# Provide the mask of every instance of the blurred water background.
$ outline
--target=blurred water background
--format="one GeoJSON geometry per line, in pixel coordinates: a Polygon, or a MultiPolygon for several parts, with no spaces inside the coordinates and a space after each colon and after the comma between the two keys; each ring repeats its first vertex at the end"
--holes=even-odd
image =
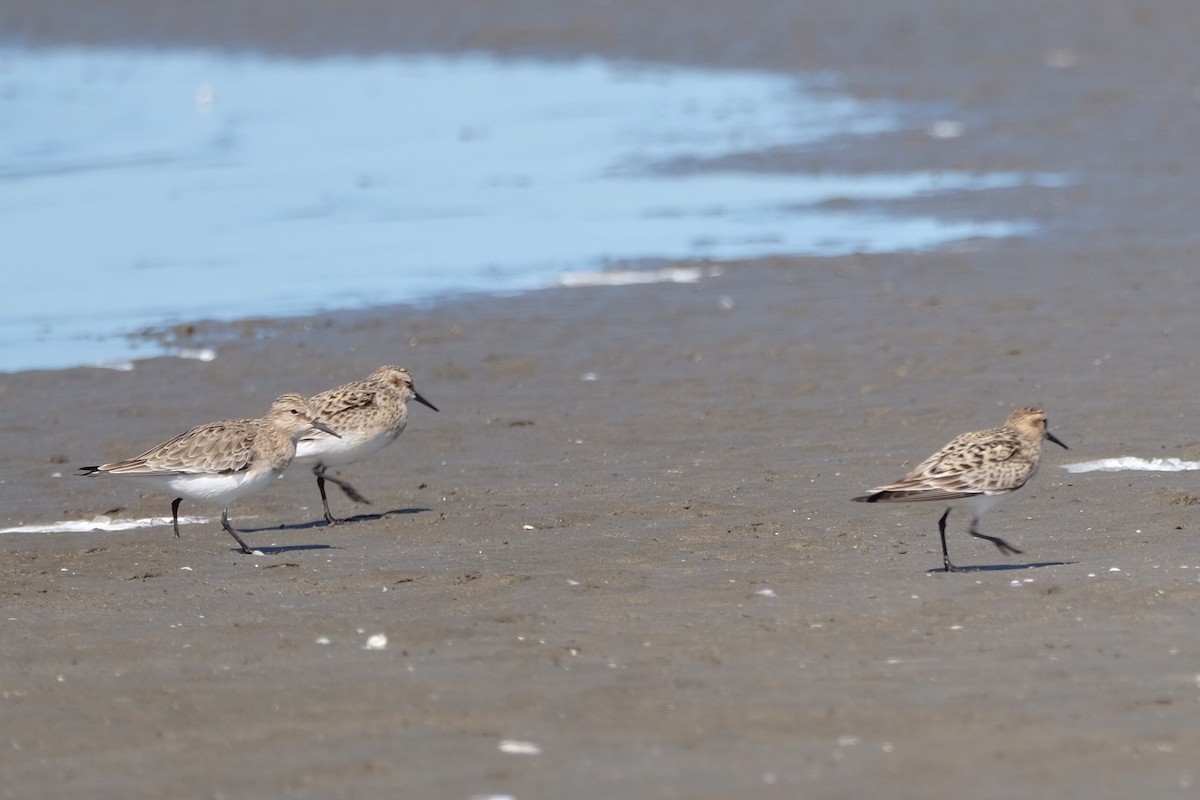
{"type": "Polygon", "coordinates": [[[673,261],[924,249],[967,238],[1021,235],[1033,229],[1020,219],[974,222],[854,210],[852,201],[894,199],[941,192],[979,191],[1054,180],[1046,176],[912,172],[862,175],[810,174],[700,167],[736,155],[894,129],[900,109],[886,102],[862,102],[838,93],[828,77],[803,81],[770,73],[714,71],[592,60],[553,63],[474,56],[286,59],[187,50],[47,49],[0,48],[0,237],[6,292],[0,323],[0,371],[107,364],[169,352],[169,345],[137,335],[183,322],[286,316],[399,303],[426,303],[464,293],[498,293],[593,282],[579,273],[673,261]]]}

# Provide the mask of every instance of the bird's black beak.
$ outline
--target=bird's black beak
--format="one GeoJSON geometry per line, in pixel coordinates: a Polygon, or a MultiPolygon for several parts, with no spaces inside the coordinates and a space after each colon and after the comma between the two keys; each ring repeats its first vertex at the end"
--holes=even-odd
{"type": "Polygon", "coordinates": [[[320,420],[312,420],[312,427],[329,434],[337,438],[342,438],[340,435],[320,420]]]}
{"type": "Polygon", "coordinates": [[[423,397],[413,389],[414,399],[430,408],[436,412],[440,410],[430,402],[423,397]]]}
{"type": "Polygon", "coordinates": [[[1045,435],[1047,439],[1062,447],[1064,449],[1069,449],[1068,446],[1051,433],[1048,430],[1045,435]]]}

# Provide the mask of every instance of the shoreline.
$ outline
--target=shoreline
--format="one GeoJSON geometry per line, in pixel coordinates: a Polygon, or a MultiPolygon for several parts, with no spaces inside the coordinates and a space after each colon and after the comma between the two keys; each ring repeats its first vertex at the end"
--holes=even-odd
{"type": "MultiPolygon", "coordinates": [[[[9,305],[48,309],[45,314],[19,314],[6,324],[2,364],[5,372],[84,365],[106,367],[159,354],[138,345],[165,343],[174,333],[200,327],[216,332],[215,317],[238,328],[240,319],[330,314],[397,303],[436,304],[477,292],[497,295],[575,282],[598,264],[622,267],[680,262],[763,257],[763,253],[919,252],[966,245],[974,238],[1029,235],[1035,224],[1012,211],[1013,198],[1056,193],[1068,179],[1043,175],[934,171],[860,172],[796,163],[811,136],[819,149],[864,147],[881,128],[901,133],[915,109],[866,104],[797,88],[793,80],[733,81],[728,74],[615,72],[611,62],[590,72],[605,73],[597,101],[625,102],[629,109],[588,115],[587,135],[567,125],[573,147],[595,157],[568,161],[601,172],[627,160],[647,162],[630,170],[637,179],[575,178],[562,190],[532,188],[564,181],[558,173],[527,167],[502,180],[495,165],[524,152],[518,145],[471,146],[470,167],[433,159],[430,184],[468,170],[476,184],[468,211],[455,210],[461,194],[431,191],[418,200],[407,197],[405,176],[415,163],[374,138],[370,155],[334,171],[302,172],[282,190],[255,192],[264,175],[252,167],[265,152],[216,140],[254,139],[270,128],[237,122],[260,102],[221,57],[181,70],[176,56],[30,58],[24,70],[13,65],[7,95],[34,98],[10,107],[27,115],[65,113],[81,122],[115,104],[114,116],[137,115],[142,104],[119,99],[160,89],[148,75],[169,74],[170,98],[161,121],[175,120],[185,99],[182,129],[161,141],[148,137],[141,146],[173,153],[150,178],[128,131],[106,118],[108,138],[89,146],[85,137],[65,135],[58,155],[38,156],[57,135],[34,127],[15,135],[11,230],[29,273],[54,273],[67,291],[35,279],[16,284],[9,305]],[[158,204],[179,208],[157,214],[160,229],[183,228],[185,234],[106,237],[87,234],[122,222],[102,215],[94,202],[130,182],[141,188],[129,200],[150,215],[158,204]],[[90,247],[61,249],[19,233],[75,219],[90,247]],[[642,112],[645,90],[668,84],[672,104],[693,106],[659,129],[642,112]],[[191,109],[192,71],[230,90],[230,100],[191,109]],[[633,145],[580,147],[629,124],[653,141],[644,152],[633,145]],[[70,112],[54,103],[53,77],[96,96],[70,112]],[[449,225],[467,239],[492,242],[485,254],[447,247],[441,230],[449,225]],[[535,237],[510,237],[504,219],[530,217],[549,229],[535,237]],[[228,150],[198,178],[181,165],[228,150]],[[527,185],[492,193],[479,187],[508,180],[527,185]],[[694,147],[665,145],[656,139],[694,136],[694,147]],[[364,245],[352,260],[342,254],[346,239],[364,245]],[[581,209],[573,216],[544,212],[550,204],[581,209]],[[76,85],[72,78],[93,69],[102,77],[76,85]],[[411,245],[400,253],[381,244],[394,239],[411,245]],[[40,191],[77,199],[40,202],[40,191]],[[252,198],[228,213],[225,206],[240,195],[252,198]],[[826,110],[839,120],[814,123],[826,110]],[[111,279],[93,284],[94,275],[108,271],[111,279]],[[121,288],[143,280],[140,293],[121,288]],[[288,284],[300,272],[306,286],[288,284]],[[178,254],[196,251],[196,263],[178,254]],[[412,223],[393,230],[393,219],[412,223]]],[[[405,88],[396,97],[436,95],[427,85],[493,85],[474,68],[464,78],[444,63],[441,78],[408,69],[285,70],[284,84],[328,96],[336,81],[391,78],[405,88]]],[[[521,139],[531,126],[483,115],[471,125],[501,127],[497,140],[521,139]]],[[[504,72],[501,82],[554,86],[563,75],[538,69],[533,76],[504,72]]],[[[527,112],[535,118],[572,102],[560,89],[527,112]]],[[[345,107],[357,113],[379,103],[359,100],[345,107]]],[[[453,111],[473,121],[469,102],[453,111]]],[[[294,160],[282,149],[276,169],[294,160]]],[[[303,120],[323,129],[320,114],[303,120]]],[[[256,108],[261,117],[276,106],[256,108]]]]}

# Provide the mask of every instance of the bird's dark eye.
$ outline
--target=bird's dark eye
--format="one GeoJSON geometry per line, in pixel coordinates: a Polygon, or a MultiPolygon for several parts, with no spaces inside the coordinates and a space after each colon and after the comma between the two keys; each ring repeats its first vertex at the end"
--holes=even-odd
{"type": "Polygon", "coordinates": [[[290,413],[294,415],[299,415],[300,411],[296,409],[292,409],[291,408],[290,413]]]}

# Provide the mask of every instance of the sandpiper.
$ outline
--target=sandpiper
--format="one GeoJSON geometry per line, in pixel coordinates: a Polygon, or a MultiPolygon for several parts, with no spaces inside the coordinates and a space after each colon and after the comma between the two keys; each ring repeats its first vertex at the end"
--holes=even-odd
{"type": "Polygon", "coordinates": [[[234,500],[262,489],[285,470],[295,455],[297,439],[316,429],[336,441],[337,434],[321,420],[307,399],[300,394],[289,393],[276,398],[264,418],[225,420],[198,426],[133,458],[102,465],[81,467],[82,475],[112,475],[133,478],[178,495],[171,504],[174,535],[179,536],[178,510],[183,497],[223,505],[221,525],[239,544],[243,553],[254,553],[228,521],[228,508],[234,500]]]}
{"type": "Polygon", "coordinates": [[[311,464],[322,500],[325,520],[331,525],[341,523],[331,514],[325,490],[325,481],[336,483],[352,501],[368,504],[367,499],[345,480],[326,473],[328,467],[353,463],[369,456],[395,441],[405,428],[407,420],[407,402],[413,399],[434,410],[439,410],[414,389],[412,376],[407,369],[385,365],[374,370],[366,380],[352,382],[313,396],[310,401],[320,416],[338,431],[340,439],[317,432],[309,432],[298,441],[296,464],[311,464]]]}
{"type": "MultiPolygon", "coordinates": [[[[1066,445],[1048,431],[1046,416],[1042,410],[1026,407],[1012,411],[1003,426],[959,435],[896,482],[870,489],[866,495],[853,498],[857,503],[967,500],[973,514],[968,532],[973,536],[992,542],[1003,554],[1019,554],[1023,552],[997,537],[980,533],[977,529],[982,514],[999,500],[1023,487],[1037,473],[1043,439],[1048,439],[1066,449],[1066,445]]],[[[945,527],[951,508],[947,508],[938,523],[945,570],[949,572],[967,571],[951,563],[947,549],[945,527]]]]}

